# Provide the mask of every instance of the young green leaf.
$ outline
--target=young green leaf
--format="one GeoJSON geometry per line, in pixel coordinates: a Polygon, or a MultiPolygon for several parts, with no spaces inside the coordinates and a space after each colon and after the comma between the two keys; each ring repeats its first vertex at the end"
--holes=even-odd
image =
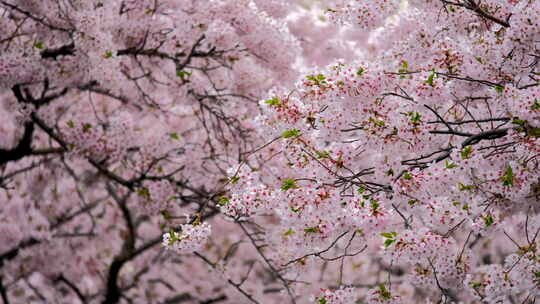
{"type": "Polygon", "coordinates": [[[220,198],[218,202],[219,205],[223,206],[229,203],[230,202],[230,198],[224,196],[220,197],[220,198]]]}
{"type": "Polygon", "coordinates": [[[383,246],[386,248],[387,248],[393,244],[396,240],[394,239],[385,239],[383,246]]]}
{"type": "Polygon", "coordinates": [[[406,171],[405,171],[403,175],[403,177],[405,180],[409,180],[413,179],[413,177],[410,172],[406,171]]]}
{"type": "Polygon", "coordinates": [[[435,73],[433,73],[429,75],[427,81],[426,79],[425,83],[433,87],[434,85],[434,81],[435,73]]]}
{"type": "Polygon", "coordinates": [[[296,137],[300,136],[300,131],[297,129],[292,129],[283,132],[281,137],[286,139],[287,138],[296,137]]]}
{"type": "Polygon", "coordinates": [[[42,41],[38,41],[34,43],[34,47],[38,49],[43,49],[45,46],[43,42],[42,41]]]}
{"type": "Polygon", "coordinates": [[[488,227],[489,227],[494,224],[494,220],[492,216],[490,215],[485,217],[484,218],[484,222],[487,228],[488,227]]]}
{"type": "Polygon", "coordinates": [[[327,300],[323,297],[319,297],[318,300],[318,304],[327,304],[327,300]]]}
{"type": "Polygon", "coordinates": [[[233,176],[229,178],[229,180],[231,184],[235,184],[239,181],[240,177],[238,176],[233,176]]]}
{"type": "Polygon", "coordinates": [[[315,226],[316,227],[312,227],[306,228],[304,230],[305,233],[313,233],[320,232],[320,228],[315,226]]]}
{"type": "Polygon", "coordinates": [[[287,178],[282,181],[281,191],[286,191],[290,189],[297,188],[296,180],[291,178],[287,178]]]}
{"type": "Polygon", "coordinates": [[[540,110],[540,102],[536,99],[534,99],[534,101],[532,105],[531,106],[531,110],[538,111],[536,110],[540,110]]]}
{"type": "Polygon", "coordinates": [[[271,106],[275,107],[279,107],[281,105],[281,101],[279,97],[274,97],[270,99],[265,101],[265,103],[271,106]]]}
{"type": "Polygon", "coordinates": [[[466,159],[470,158],[473,151],[473,149],[471,145],[467,145],[469,146],[464,147],[460,152],[462,159],[466,159]]]}
{"type": "Polygon", "coordinates": [[[458,167],[457,164],[453,163],[455,162],[451,162],[447,160],[445,162],[445,168],[450,169],[452,169],[458,167]]]}
{"type": "Polygon", "coordinates": [[[295,231],[291,228],[290,228],[285,232],[282,234],[285,236],[289,236],[295,234],[295,231]]]}
{"type": "Polygon", "coordinates": [[[501,178],[502,182],[503,182],[503,186],[512,186],[514,183],[514,177],[513,170],[511,166],[508,166],[505,171],[505,172],[501,178]]]}

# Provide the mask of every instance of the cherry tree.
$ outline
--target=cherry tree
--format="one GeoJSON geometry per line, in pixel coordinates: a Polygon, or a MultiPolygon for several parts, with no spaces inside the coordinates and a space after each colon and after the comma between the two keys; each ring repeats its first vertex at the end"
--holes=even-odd
{"type": "Polygon", "coordinates": [[[0,145],[0,232],[0,293],[3,303],[534,303],[540,296],[540,182],[539,169],[540,143],[540,1],[411,0],[333,0],[329,1],[231,0],[52,1],[0,0],[0,127],[2,134],[0,145]]]}

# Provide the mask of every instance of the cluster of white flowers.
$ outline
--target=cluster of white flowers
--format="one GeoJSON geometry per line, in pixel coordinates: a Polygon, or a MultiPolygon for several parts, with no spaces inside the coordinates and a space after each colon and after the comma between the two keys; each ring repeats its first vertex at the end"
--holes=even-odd
{"type": "Polygon", "coordinates": [[[316,303],[329,304],[342,304],[353,303],[357,297],[355,288],[342,288],[337,290],[321,289],[321,294],[317,297],[311,300],[316,303]]]}
{"type": "Polygon", "coordinates": [[[211,232],[211,226],[207,223],[201,223],[203,224],[195,225],[187,224],[181,225],[181,231],[179,232],[172,231],[163,235],[163,239],[162,243],[167,249],[171,249],[175,250],[180,253],[190,253],[198,249],[205,243],[206,239],[210,236],[211,232]]]}

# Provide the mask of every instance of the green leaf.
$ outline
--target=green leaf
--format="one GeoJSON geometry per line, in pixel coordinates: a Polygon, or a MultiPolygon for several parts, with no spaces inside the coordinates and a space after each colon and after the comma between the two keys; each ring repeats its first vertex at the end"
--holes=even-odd
{"type": "Polygon", "coordinates": [[[70,120],[66,123],[68,127],[73,128],[75,127],[75,125],[73,121],[71,120],[70,120]]]}
{"type": "Polygon", "coordinates": [[[34,43],[34,47],[38,49],[43,49],[45,46],[43,42],[42,41],[38,41],[34,43]]]}
{"type": "Polygon", "coordinates": [[[366,188],[365,187],[361,185],[358,189],[357,192],[360,194],[364,193],[366,190],[366,188]]]}
{"type": "Polygon", "coordinates": [[[471,282],[470,284],[473,289],[477,289],[481,287],[483,285],[479,282],[471,282]]]}
{"type": "Polygon", "coordinates": [[[163,210],[162,209],[161,214],[163,217],[163,218],[167,220],[172,219],[172,216],[169,211],[165,210],[163,210]]]}
{"type": "Polygon", "coordinates": [[[229,178],[229,180],[231,184],[235,184],[239,181],[240,177],[238,176],[233,176],[229,178]]]}
{"type": "Polygon", "coordinates": [[[279,97],[272,97],[274,98],[265,101],[265,103],[271,106],[275,107],[279,107],[281,105],[281,101],[279,97]]]}
{"type": "Polygon", "coordinates": [[[327,304],[327,300],[323,297],[319,297],[318,300],[318,304],[327,304]]]}
{"type": "Polygon", "coordinates": [[[317,74],[319,75],[309,75],[305,77],[310,81],[314,82],[316,84],[314,85],[320,86],[327,83],[326,81],[326,77],[322,74],[317,74]]]}
{"type": "Polygon", "coordinates": [[[527,123],[527,121],[525,120],[520,119],[516,118],[515,117],[512,121],[513,124],[516,124],[522,127],[524,127],[527,123]]]}
{"type": "Polygon", "coordinates": [[[148,189],[146,188],[140,188],[137,190],[137,194],[141,197],[146,198],[150,198],[150,193],[148,189]]]}
{"type": "Polygon", "coordinates": [[[84,123],[83,126],[83,132],[85,133],[89,131],[92,127],[93,126],[89,123],[84,123]]]}
{"type": "Polygon", "coordinates": [[[170,136],[170,138],[174,140],[178,140],[180,139],[177,133],[172,133],[168,135],[170,136]]]}
{"type": "Polygon", "coordinates": [[[391,239],[395,238],[397,235],[397,233],[395,232],[382,232],[384,233],[379,234],[383,237],[391,239]]]}
{"type": "Polygon", "coordinates": [[[361,76],[365,73],[365,69],[362,67],[361,67],[357,70],[356,74],[357,76],[361,76]]]}
{"type": "Polygon", "coordinates": [[[407,171],[405,171],[403,175],[403,177],[405,180],[409,180],[413,179],[413,176],[407,171]]]}
{"type": "Polygon", "coordinates": [[[408,112],[407,115],[410,116],[410,122],[411,120],[412,124],[417,125],[421,123],[422,121],[421,122],[422,115],[420,113],[416,112],[408,112]]]}
{"type": "Polygon", "coordinates": [[[391,299],[391,294],[388,290],[384,284],[379,284],[379,293],[381,298],[386,300],[391,299]]]}
{"type": "Polygon", "coordinates": [[[223,206],[229,203],[230,202],[230,198],[224,196],[220,197],[220,198],[218,202],[219,205],[223,206]]]}
{"type": "Polygon", "coordinates": [[[304,231],[306,233],[315,233],[320,232],[320,228],[316,226],[317,227],[313,227],[305,228],[304,231]]]}
{"type": "Polygon", "coordinates": [[[111,51],[106,51],[105,56],[104,54],[103,58],[108,59],[113,57],[113,52],[111,51]]]}
{"type": "Polygon", "coordinates": [[[185,71],[181,70],[178,70],[176,73],[177,76],[183,80],[185,80],[191,76],[193,74],[190,72],[185,71]]]}
{"type": "Polygon", "coordinates": [[[326,151],[319,152],[321,151],[316,151],[316,153],[319,159],[320,158],[330,158],[330,153],[326,151]]]}
{"type": "Polygon", "coordinates": [[[281,191],[286,191],[293,188],[298,188],[297,183],[296,185],[296,180],[291,178],[287,178],[282,181],[281,191]]]}
{"type": "Polygon", "coordinates": [[[295,231],[291,228],[290,228],[285,232],[284,231],[283,235],[288,236],[295,234],[295,231]]]}
{"type": "Polygon", "coordinates": [[[395,242],[397,241],[394,239],[386,239],[383,244],[385,248],[388,248],[390,246],[395,242]]]}
{"type": "Polygon", "coordinates": [[[497,91],[495,92],[502,93],[503,93],[505,88],[502,86],[498,85],[493,88],[497,91]]]}
{"type": "Polygon", "coordinates": [[[539,136],[540,138],[540,128],[535,128],[529,127],[528,130],[527,134],[532,137],[538,138],[539,136]]]}
{"type": "Polygon", "coordinates": [[[470,158],[473,151],[473,149],[471,145],[467,145],[469,146],[464,147],[460,152],[462,159],[466,159],[470,158]]]}
{"type": "Polygon", "coordinates": [[[377,210],[380,205],[377,200],[372,200],[371,203],[371,208],[375,211],[377,210]]]}
{"type": "Polygon", "coordinates": [[[445,168],[450,169],[452,169],[458,167],[457,164],[453,163],[455,162],[449,162],[447,159],[445,162],[445,168]]]}
{"type": "Polygon", "coordinates": [[[297,129],[292,129],[284,132],[283,133],[281,137],[283,138],[287,138],[296,137],[300,136],[300,131],[297,129]]]}
{"type": "Polygon", "coordinates": [[[475,185],[465,185],[461,183],[458,183],[458,188],[460,191],[471,190],[475,189],[475,185]]]}
{"type": "Polygon", "coordinates": [[[187,235],[171,230],[169,233],[170,236],[169,245],[171,245],[178,241],[182,241],[181,240],[186,238],[187,236],[187,235]]]}
{"type": "Polygon", "coordinates": [[[538,99],[535,99],[531,107],[531,110],[536,111],[540,110],[540,102],[538,102],[538,99]]]}
{"type": "Polygon", "coordinates": [[[408,66],[409,68],[408,63],[405,59],[404,61],[403,59],[402,64],[403,69],[408,70],[408,66]]]}
{"type": "Polygon", "coordinates": [[[434,85],[434,81],[435,73],[431,73],[433,74],[430,74],[428,78],[425,82],[427,84],[433,87],[434,85]]]}
{"type": "Polygon", "coordinates": [[[379,120],[375,118],[371,117],[370,116],[368,120],[376,126],[379,127],[383,127],[385,126],[385,122],[383,120],[379,120]]]}
{"type": "Polygon", "coordinates": [[[300,207],[296,207],[292,206],[290,207],[291,211],[292,211],[296,213],[298,213],[301,209],[300,207]]]}
{"type": "Polygon", "coordinates": [[[306,76],[307,80],[313,81],[317,83],[318,83],[325,80],[326,78],[323,74],[320,74],[316,75],[310,75],[306,76]]]}
{"type": "Polygon", "coordinates": [[[494,220],[492,216],[488,216],[484,217],[484,222],[486,226],[487,227],[492,226],[490,225],[494,224],[494,220]]]}
{"type": "Polygon", "coordinates": [[[479,62],[481,64],[483,64],[483,62],[482,58],[477,56],[476,58],[475,56],[475,60],[479,62]]]}
{"type": "Polygon", "coordinates": [[[411,206],[412,206],[418,202],[418,200],[414,199],[410,199],[412,200],[408,200],[408,204],[411,206]]]}
{"type": "Polygon", "coordinates": [[[361,208],[364,208],[365,206],[365,201],[361,200],[360,200],[358,204],[361,208]]]}
{"type": "MultiPolygon", "coordinates": [[[[402,65],[401,68],[398,69],[398,73],[407,73],[408,71],[408,62],[406,61],[402,61],[402,65]]],[[[408,77],[405,75],[400,75],[400,79],[404,79],[408,77]]],[[[412,75],[411,77],[408,78],[412,78],[412,75]]]]}
{"type": "Polygon", "coordinates": [[[179,235],[178,233],[174,231],[170,231],[169,234],[170,237],[168,245],[173,245],[178,239],[179,241],[179,235]]]}
{"type": "Polygon", "coordinates": [[[514,183],[514,177],[513,170],[511,166],[508,166],[505,171],[504,175],[501,177],[502,183],[503,181],[503,186],[512,186],[514,183]]]}
{"type": "Polygon", "coordinates": [[[385,238],[385,240],[383,244],[385,248],[387,248],[393,244],[395,242],[396,242],[397,233],[395,232],[383,232],[385,233],[381,233],[381,236],[385,238]]]}

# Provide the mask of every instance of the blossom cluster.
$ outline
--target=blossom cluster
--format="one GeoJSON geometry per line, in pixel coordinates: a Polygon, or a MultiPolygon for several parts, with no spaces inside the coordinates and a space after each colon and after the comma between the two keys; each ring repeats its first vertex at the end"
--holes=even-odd
{"type": "Polygon", "coordinates": [[[203,246],[211,233],[211,225],[207,223],[204,223],[196,225],[188,224],[181,225],[179,231],[172,231],[164,234],[162,244],[168,249],[174,250],[179,253],[190,253],[197,250],[203,246]]]}

